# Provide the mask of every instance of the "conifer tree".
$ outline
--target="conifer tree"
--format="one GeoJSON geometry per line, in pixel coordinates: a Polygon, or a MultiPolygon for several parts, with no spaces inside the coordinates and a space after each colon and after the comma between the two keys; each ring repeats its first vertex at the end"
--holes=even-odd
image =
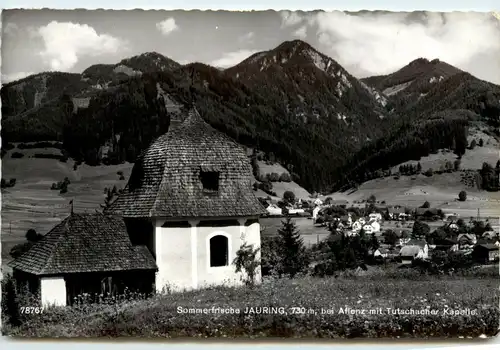
{"type": "Polygon", "coordinates": [[[293,278],[296,274],[305,270],[310,265],[305,246],[295,223],[289,216],[282,223],[282,227],[278,231],[281,243],[281,258],[283,273],[293,278]]]}

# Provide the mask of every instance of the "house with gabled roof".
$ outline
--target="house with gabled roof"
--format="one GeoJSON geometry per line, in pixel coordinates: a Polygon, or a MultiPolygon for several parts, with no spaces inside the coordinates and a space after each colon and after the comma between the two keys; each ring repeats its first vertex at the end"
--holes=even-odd
{"type": "Polygon", "coordinates": [[[112,217],[101,214],[71,214],[51,230],[29,250],[9,264],[13,270],[13,275],[19,286],[23,286],[33,293],[40,295],[42,304],[63,306],[72,304],[76,296],[83,293],[95,294],[123,292],[125,287],[146,293],[150,293],[153,289],[155,278],[155,274],[158,269],[153,255],[145,245],[138,244],[134,245],[129,238],[124,221],[118,217],[112,217]]]}
{"type": "Polygon", "coordinates": [[[499,247],[496,245],[492,243],[486,243],[482,244],[479,244],[475,246],[473,251],[473,255],[476,261],[483,263],[493,262],[499,260],[499,247]]]}
{"type": "MultiPolygon", "coordinates": [[[[154,254],[158,268],[155,283],[156,289],[184,290],[219,284],[242,284],[242,275],[236,272],[232,263],[240,246],[244,243],[260,248],[260,230],[259,217],[266,212],[252,190],[253,177],[251,165],[244,148],[226,135],[216,130],[205,122],[194,108],[178,116],[179,120],[173,120],[167,133],[156,140],[140,155],[135,163],[128,183],[121,195],[107,208],[106,213],[123,217],[129,228],[129,233],[133,241],[146,244],[154,254]]],[[[256,283],[260,281],[260,267],[256,273],[256,283]]]]}
{"type": "Polygon", "coordinates": [[[402,247],[399,254],[404,265],[405,264],[410,264],[416,259],[428,259],[429,246],[425,240],[411,239],[402,247]]]}

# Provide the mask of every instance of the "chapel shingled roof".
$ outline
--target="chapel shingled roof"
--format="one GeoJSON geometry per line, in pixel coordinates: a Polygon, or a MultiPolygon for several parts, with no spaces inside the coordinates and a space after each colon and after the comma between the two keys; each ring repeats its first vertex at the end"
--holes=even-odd
{"type": "Polygon", "coordinates": [[[8,264],[14,269],[37,275],[57,275],[71,273],[139,270],[158,270],[154,258],[146,246],[133,246],[127,233],[125,224],[122,218],[105,215],[98,213],[90,214],[72,214],[57,225],[25,253],[8,264]]]}
{"type": "Polygon", "coordinates": [[[253,216],[264,214],[265,210],[256,197],[252,188],[253,173],[245,149],[226,135],[216,130],[205,122],[195,109],[190,109],[184,121],[153,142],[138,158],[133,169],[128,183],[123,192],[105,212],[127,217],[162,217],[179,218],[202,217],[230,217],[253,216]],[[219,190],[215,193],[205,193],[200,178],[201,171],[219,171],[219,190]]]}

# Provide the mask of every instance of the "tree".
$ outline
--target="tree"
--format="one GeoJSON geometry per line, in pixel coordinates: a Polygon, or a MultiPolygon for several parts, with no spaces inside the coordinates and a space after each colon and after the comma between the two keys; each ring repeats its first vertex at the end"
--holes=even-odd
{"type": "Polygon", "coordinates": [[[454,170],[456,171],[460,170],[461,161],[460,159],[456,159],[454,162],[454,170]]]}
{"type": "Polygon", "coordinates": [[[269,179],[272,182],[276,182],[280,181],[280,175],[277,173],[274,172],[270,174],[269,179]]]}
{"type": "Polygon", "coordinates": [[[373,204],[376,202],[376,198],[375,195],[372,194],[372,196],[371,194],[367,200],[368,203],[373,204]]]}
{"type": "Polygon", "coordinates": [[[467,195],[466,191],[462,190],[462,192],[461,190],[458,196],[459,200],[460,201],[466,201],[467,197],[467,195]]]}
{"type": "Polygon", "coordinates": [[[293,278],[296,274],[301,272],[308,268],[309,262],[305,246],[295,223],[289,216],[282,223],[282,227],[277,231],[280,238],[281,248],[281,260],[284,274],[293,278]]]}
{"type": "Polygon", "coordinates": [[[446,161],[445,166],[445,171],[449,173],[453,172],[454,166],[451,162],[452,161],[446,161]]]}
{"type": "Polygon", "coordinates": [[[16,259],[26,252],[33,246],[34,242],[32,242],[28,241],[20,244],[18,244],[12,247],[9,253],[10,256],[14,259],[16,259]]]}
{"type": "Polygon", "coordinates": [[[477,140],[473,139],[470,144],[470,147],[469,147],[471,150],[475,148],[476,146],[476,141],[477,140]]]}
{"type": "Polygon", "coordinates": [[[425,201],[423,205],[422,204],[421,208],[430,208],[430,203],[427,201],[425,201]]]}
{"type": "Polygon", "coordinates": [[[237,273],[244,272],[244,281],[247,286],[252,287],[255,285],[255,278],[257,274],[257,270],[260,265],[260,261],[258,259],[258,254],[261,248],[254,248],[253,245],[248,245],[246,242],[241,245],[239,249],[236,253],[236,257],[233,262],[235,266],[237,273]]]}
{"type": "Polygon", "coordinates": [[[43,235],[39,234],[33,229],[29,229],[26,234],[25,237],[26,238],[28,242],[34,242],[32,243],[39,241],[42,237],[43,239],[43,235]]]}
{"type": "Polygon", "coordinates": [[[478,143],[479,148],[480,147],[483,147],[484,143],[484,140],[481,138],[478,143]]]}
{"type": "Polygon", "coordinates": [[[421,221],[418,220],[414,222],[412,233],[412,237],[416,238],[420,238],[425,237],[430,234],[430,229],[429,225],[421,221]]]}
{"type": "Polygon", "coordinates": [[[291,191],[285,191],[283,197],[284,200],[289,203],[292,204],[294,203],[296,198],[294,193],[291,191]]]}
{"type": "Polygon", "coordinates": [[[399,239],[397,234],[392,230],[388,229],[390,230],[386,230],[383,235],[384,237],[384,242],[393,246],[397,243],[399,239]]]}
{"type": "Polygon", "coordinates": [[[420,163],[421,162],[418,162],[417,167],[417,173],[421,173],[422,169],[422,167],[420,163]]]}
{"type": "Polygon", "coordinates": [[[285,173],[285,172],[280,175],[279,180],[281,182],[291,182],[291,177],[289,173],[285,173]]]}
{"type": "Polygon", "coordinates": [[[21,325],[20,308],[18,297],[16,289],[16,284],[14,278],[10,275],[8,275],[1,281],[2,285],[2,299],[1,297],[2,314],[6,316],[6,320],[5,318],[4,321],[12,326],[17,327],[21,325]]]}

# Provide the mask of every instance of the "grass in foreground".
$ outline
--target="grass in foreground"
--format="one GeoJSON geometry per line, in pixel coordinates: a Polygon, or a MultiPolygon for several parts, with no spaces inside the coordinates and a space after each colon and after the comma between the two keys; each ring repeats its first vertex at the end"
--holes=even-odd
{"type": "Polygon", "coordinates": [[[178,294],[157,295],[147,300],[122,302],[116,305],[85,305],[77,307],[47,309],[43,314],[27,316],[26,322],[19,328],[4,328],[4,334],[15,336],[42,337],[111,337],[128,336],[141,337],[250,338],[281,337],[322,338],[390,337],[464,337],[495,336],[499,327],[499,294],[497,278],[424,277],[416,281],[371,276],[352,278],[322,279],[306,277],[292,280],[268,280],[253,289],[243,288],[218,287],[178,294]],[[209,309],[216,307],[238,309],[240,314],[202,313],[178,313],[178,307],[184,308],[209,309]],[[246,307],[272,307],[283,307],[286,314],[245,314],[246,307]],[[405,310],[435,310],[436,315],[409,315],[388,313],[386,308],[405,310]],[[346,307],[355,310],[366,310],[364,314],[339,314],[339,310],[346,307]],[[382,314],[369,314],[369,309],[383,309],[382,314]],[[462,312],[458,314],[445,313],[445,309],[462,312]],[[328,308],[333,314],[321,313],[328,308]]]}

